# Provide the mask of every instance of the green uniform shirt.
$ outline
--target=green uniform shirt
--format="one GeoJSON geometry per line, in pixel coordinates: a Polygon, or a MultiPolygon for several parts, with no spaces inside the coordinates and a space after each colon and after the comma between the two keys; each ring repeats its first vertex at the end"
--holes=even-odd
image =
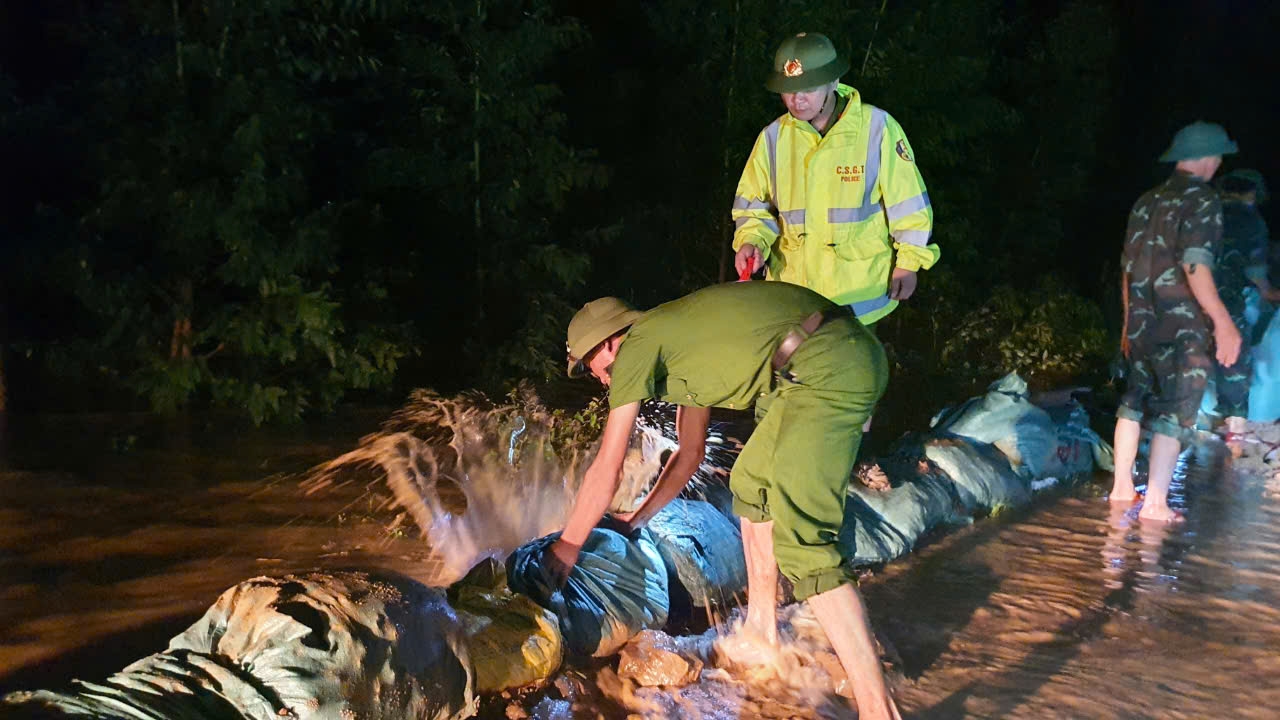
{"type": "Polygon", "coordinates": [[[1135,352],[1146,353],[1156,345],[1177,342],[1207,343],[1209,326],[1201,308],[1195,299],[1181,266],[1185,263],[1203,266],[1206,271],[1213,267],[1220,247],[1223,223],[1221,202],[1213,188],[1202,180],[1176,171],[1168,180],[1142,196],[1131,210],[1122,258],[1122,268],[1129,276],[1128,336],[1135,352]]]}
{"type": "Polygon", "coordinates": [[[772,355],[784,336],[814,312],[837,307],[817,293],[799,286],[780,282],[742,282],[711,286],[652,309],[635,322],[623,341],[611,369],[610,403],[614,408],[650,397],[685,406],[745,409],[773,390],[772,355]]]}

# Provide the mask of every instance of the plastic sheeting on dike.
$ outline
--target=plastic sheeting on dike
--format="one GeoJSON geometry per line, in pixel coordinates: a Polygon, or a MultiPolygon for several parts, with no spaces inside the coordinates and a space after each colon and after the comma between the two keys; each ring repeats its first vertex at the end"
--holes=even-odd
{"type": "Polygon", "coordinates": [[[735,597],[745,590],[747,582],[746,567],[740,528],[728,520],[717,508],[706,502],[676,498],[651,519],[647,527],[655,540],[662,560],[688,594],[695,607],[731,608],[736,604],[735,597]]]}
{"type": "Polygon", "coordinates": [[[880,465],[890,479],[892,489],[881,491],[868,489],[855,479],[851,481],[846,499],[844,521],[838,540],[842,555],[856,566],[885,562],[906,554],[912,550],[919,538],[932,528],[955,521],[957,500],[950,479],[935,467],[906,456],[880,457],[880,465]]]}
{"type": "Polygon", "coordinates": [[[1048,413],[1030,402],[1027,383],[1016,373],[1010,373],[991,385],[986,394],[971,399],[957,407],[940,412],[930,424],[935,433],[958,435],[996,446],[1014,468],[1025,478],[1043,477],[1046,469],[1054,457],[1057,449],[1057,427],[1048,413]]]}
{"type": "Polygon", "coordinates": [[[660,629],[665,625],[669,610],[669,590],[667,569],[652,537],[645,529],[629,538],[611,530],[596,527],[591,531],[563,588],[557,589],[544,562],[544,552],[561,534],[555,533],[523,545],[509,556],[506,563],[507,580],[512,590],[525,594],[557,615],[567,649],[572,655],[601,657],[613,654],[642,629],[660,629]]]}
{"type": "Polygon", "coordinates": [[[461,626],[442,593],[397,574],[335,571],[255,578],[225,591],[200,620],[172,640],[167,650],[137,661],[100,684],[79,681],[66,693],[44,691],[13,693],[3,700],[9,709],[35,716],[177,720],[216,718],[408,718],[424,720],[451,720],[473,715],[477,708],[472,669],[461,626]]]}

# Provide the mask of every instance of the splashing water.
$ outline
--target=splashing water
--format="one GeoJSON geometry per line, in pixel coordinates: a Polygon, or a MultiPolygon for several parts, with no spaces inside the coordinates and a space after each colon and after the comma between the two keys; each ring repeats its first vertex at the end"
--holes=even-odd
{"type": "MultiPolygon", "coordinates": [[[[419,579],[430,585],[445,586],[457,581],[484,558],[502,559],[526,542],[563,528],[586,467],[598,448],[598,439],[571,434],[569,445],[554,442],[557,431],[572,433],[571,418],[547,410],[528,387],[521,387],[506,403],[496,404],[476,392],[448,399],[421,389],[375,433],[363,438],[355,449],[313,470],[302,484],[307,495],[351,482],[362,471],[372,469],[378,474],[370,486],[383,485],[392,493],[390,503],[413,520],[428,543],[430,555],[419,579]]],[[[634,435],[625,461],[623,478],[610,510],[633,510],[649,489],[665,454],[676,446],[665,437],[660,422],[645,421],[634,435]]]]}

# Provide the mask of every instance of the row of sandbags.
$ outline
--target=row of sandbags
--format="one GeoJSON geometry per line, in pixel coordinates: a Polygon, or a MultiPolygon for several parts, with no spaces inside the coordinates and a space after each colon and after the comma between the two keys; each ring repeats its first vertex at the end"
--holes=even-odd
{"type": "MultiPolygon", "coordinates": [[[[905,436],[887,456],[878,459],[890,482],[889,489],[872,490],[856,480],[850,483],[839,542],[844,555],[856,565],[886,562],[908,553],[929,530],[1027,504],[1036,490],[1110,466],[1110,447],[1089,428],[1088,415],[1076,402],[1066,402],[1047,410],[1032,403],[1025,382],[1013,373],[990,386],[988,393],[938,415],[928,433],[905,436]]],[[[726,489],[711,487],[701,490],[707,502],[677,499],[650,522],[646,529],[627,537],[600,527],[592,532],[564,588],[558,590],[547,574],[543,553],[559,534],[537,539],[516,550],[506,562],[506,575],[512,589],[531,598],[555,614],[571,655],[609,656],[643,629],[660,628],[666,623],[671,592],[678,588],[692,596],[696,606],[726,606],[745,585],[745,567],[737,518],[732,515],[726,489]]]]}
{"type": "Polygon", "coordinates": [[[1035,491],[1112,467],[1111,447],[1090,428],[1088,414],[1075,400],[1044,408],[1032,403],[1025,381],[1014,372],[993,383],[985,394],[935,415],[929,432],[905,435],[886,456],[877,459],[892,485],[889,490],[874,490],[852,481],[845,508],[845,524],[840,539],[844,553],[855,565],[886,562],[908,553],[923,535],[934,528],[1027,504],[1035,491]]]}
{"type": "MultiPolygon", "coordinates": [[[[62,716],[129,719],[406,717],[442,720],[475,714],[479,696],[549,680],[568,656],[610,656],[643,630],[662,628],[679,601],[700,607],[730,607],[746,585],[746,573],[740,533],[727,490],[713,485],[701,489],[706,500],[676,499],[642,530],[627,536],[606,528],[593,529],[564,588],[556,588],[548,576],[543,553],[557,534],[533,540],[514,552],[502,567],[487,563],[446,592],[398,575],[357,572],[320,572],[247,581],[225,592],[196,624],[172,640],[167,650],[139,661],[99,684],[78,681],[70,692],[15,693],[5,698],[5,708],[39,718],[45,709],[62,716]]],[[[1089,429],[1085,411],[1068,405],[1048,412],[1031,404],[1021,379],[1011,375],[994,384],[987,394],[937,416],[929,433],[907,436],[880,462],[891,482],[888,490],[871,490],[856,481],[850,483],[840,544],[854,564],[882,563],[909,552],[922,535],[939,526],[1022,504],[1052,478],[1068,479],[1109,463],[1109,448],[1089,429]]]]}
{"type": "Polygon", "coordinates": [[[171,640],[167,649],[132,664],[101,683],[78,681],[66,692],[41,691],[10,693],[0,704],[0,716],[110,718],[133,720],[194,720],[206,718],[409,718],[439,720],[469,717],[476,712],[479,696],[545,682],[560,668],[565,656],[610,656],[641,630],[665,626],[673,587],[695,606],[727,606],[745,585],[745,564],[738,529],[709,503],[678,499],[631,538],[603,528],[593,531],[564,589],[553,590],[543,573],[542,550],[555,536],[533,541],[508,559],[517,593],[508,588],[503,568],[486,562],[448,590],[427,587],[410,578],[389,572],[325,571],[248,580],[224,592],[199,621],[171,640]]]}

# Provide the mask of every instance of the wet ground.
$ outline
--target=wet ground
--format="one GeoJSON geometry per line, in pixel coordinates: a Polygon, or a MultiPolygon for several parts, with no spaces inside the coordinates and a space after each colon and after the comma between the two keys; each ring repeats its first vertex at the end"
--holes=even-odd
{"type": "MultiPolygon", "coordinates": [[[[1170,529],[1148,527],[1099,498],[1105,482],[1041,500],[1031,510],[958,530],[877,573],[863,585],[875,625],[902,657],[897,696],[905,716],[925,718],[1274,718],[1280,696],[1280,482],[1232,470],[1213,449],[1190,463],[1172,499],[1187,511],[1187,523],[1170,529]]],[[[411,528],[388,528],[386,514],[361,482],[304,499],[294,474],[347,451],[386,414],[368,413],[335,426],[282,433],[250,432],[215,436],[190,425],[176,429],[118,417],[11,422],[4,456],[0,456],[0,692],[23,688],[63,688],[70,678],[98,679],[153,651],[199,616],[223,589],[251,576],[315,567],[381,566],[413,575],[427,556],[411,528]]],[[[770,698],[741,693],[735,702],[707,684],[679,691],[678,717],[759,717],[770,698]]]]}

